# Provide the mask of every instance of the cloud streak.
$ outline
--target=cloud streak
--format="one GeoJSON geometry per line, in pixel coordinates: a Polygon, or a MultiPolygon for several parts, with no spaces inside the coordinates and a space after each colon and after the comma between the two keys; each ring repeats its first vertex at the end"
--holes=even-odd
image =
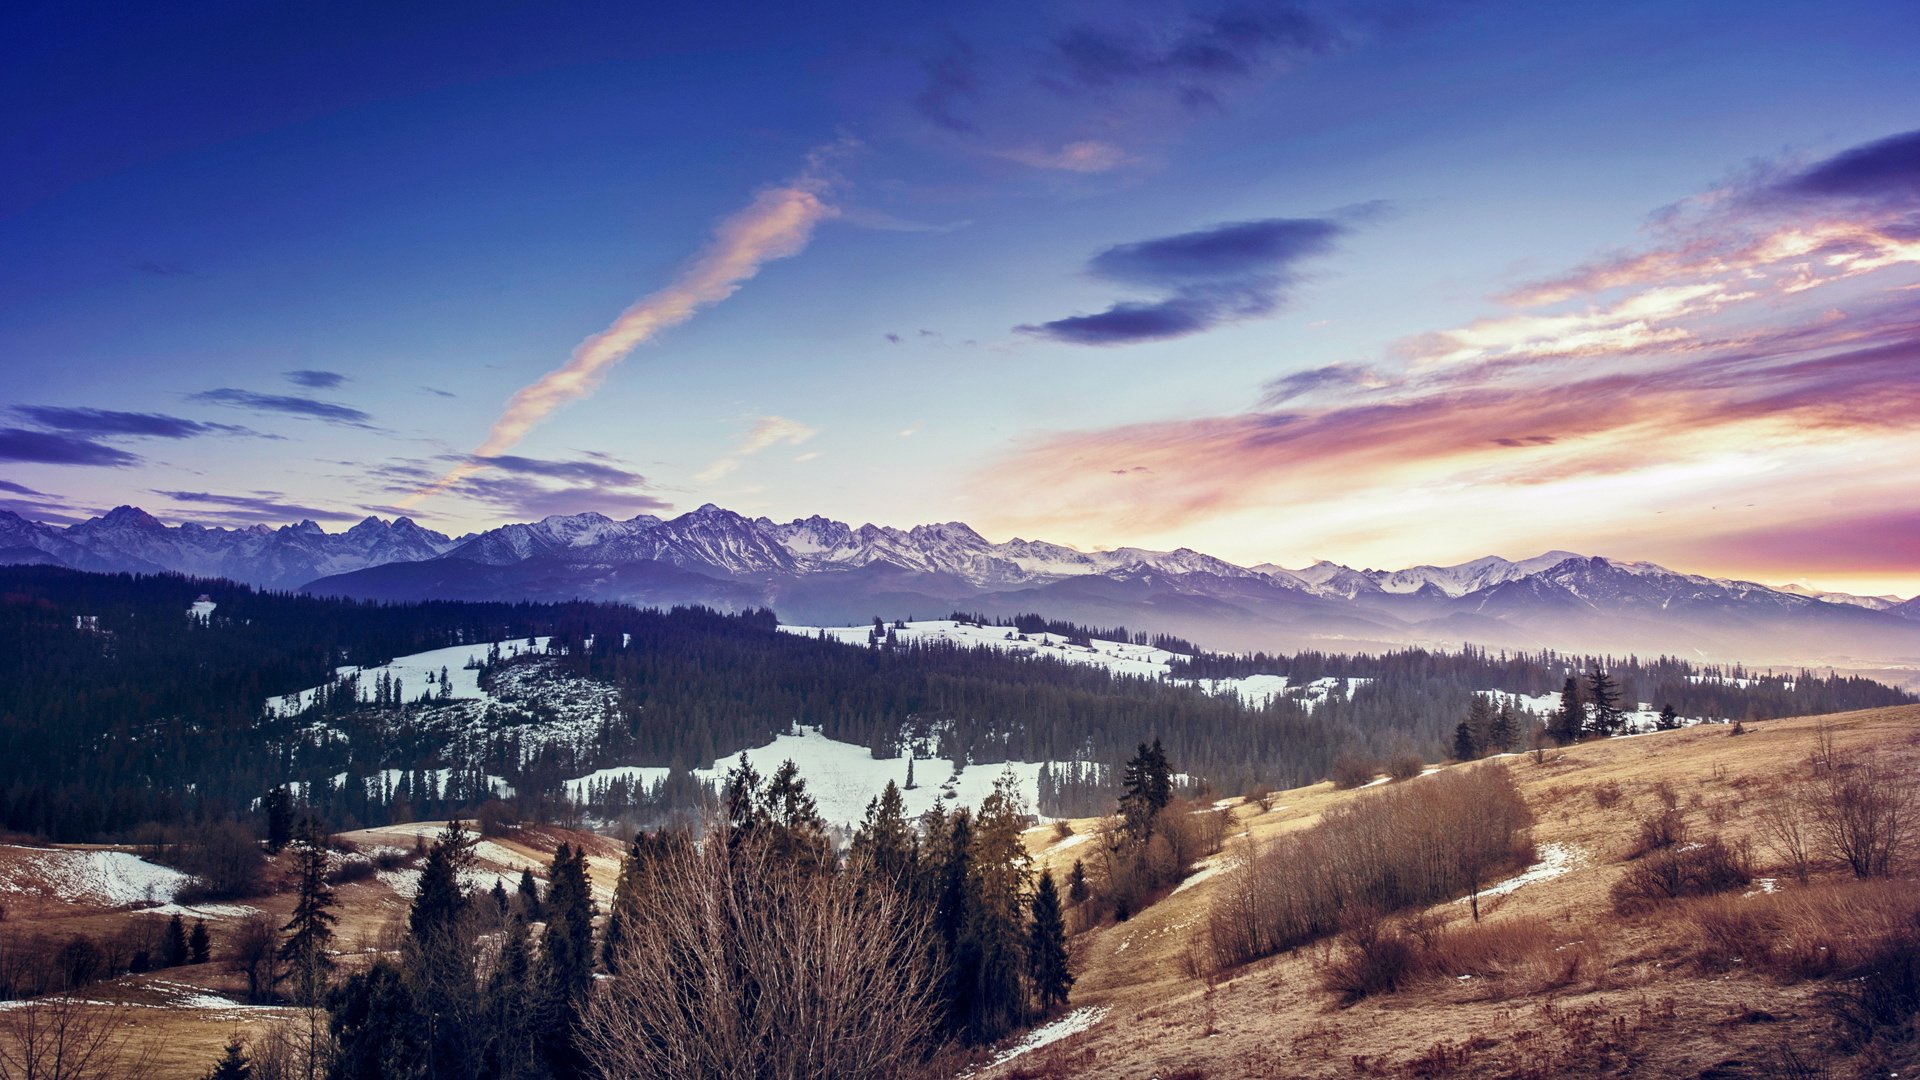
{"type": "Polygon", "coordinates": [[[242,435],[256,434],[248,429],[235,425],[202,422],[163,414],[117,411],[83,407],[19,406],[12,410],[40,427],[81,435],[143,437],[179,439],[211,434],[242,435]]]}
{"type": "Polygon", "coordinates": [[[0,461],[23,463],[106,467],[125,467],[134,465],[142,461],[138,455],[89,439],[69,434],[8,427],[0,429],[0,461]]]}
{"type": "Polygon", "coordinates": [[[712,483],[734,472],[750,458],[769,448],[779,445],[800,445],[812,439],[818,432],[813,428],[794,420],[779,416],[768,416],[758,419],[744,437],[724,454],[695,475],[695,481],[702,483],[712,483]]]}
{"type": "Polygon", "coordinates": [[[1347,227],[1336,220],[1275,218],[1226,224],[1200,230],[1110,247],[1088,261],[1087,274],[1111,282],[1163,290],[1167,294],[1156,300],[1118,302],[1101,312],[1018,326],[1015,331],[1062,342],[1085,345],[1123,345],[1188,336],[1219,326],[1272,313],[1283,305],[1298,276],[1298,263],[1329,252],[1347,227]]]}
{"type": "Polygon", "coordinates": [[[344,426],[371,428],[371,416],[365,411],[335,402],[324,401],[308,397],[262,393],[234,388],[219,388],[190,394],[188,400],[216,404],[256,412],[280,413],[344,426]]]}
{"type": "MultiPolygon", "coordinates": [[[[821,152],[816,152],[805,171],[796,180],[760,191],[746,207],[723,220],[704,249],[666,287],[641,299],[621,314],[611,325],[576,345],[568,362],[517,392],[471,457],[478,459],[496,458],[519,444],[531,430],[555,410],[594,393],[610,369],[660,332],[685,322],[704,309],[724,301],[760,272],[765,263],[799,254],[809,242],[816,226],[836,213],[825,197],[828,189],[821,152]]],[[[486,466],[469,460],[401,500],[403,506],[414,506],[486,466]]]]}

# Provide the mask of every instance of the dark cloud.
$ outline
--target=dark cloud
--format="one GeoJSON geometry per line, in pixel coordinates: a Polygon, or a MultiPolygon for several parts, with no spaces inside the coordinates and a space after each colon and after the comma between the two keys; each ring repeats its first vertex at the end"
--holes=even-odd
{"type": "Polygon", "coordinates": [[[291,383],[310,389],[334,389],[347,381],[347,377],[337,372],[311,369],[301,369],[282,373],[291,383]]]}
{"type": "Polygon", "coordinates": [[[899,344],[902,340],[901,336],[897,333],[890,332],[883,335],[884,339],[894,344],[899,344]]]}
{"type": "Polygon", "coordinates": [[[285,494],[278,492],[257,492],[250,495],[228,495],[192,491],[149,489],[176,502],[217,508],[219,517],[249,521],[284,522],[297,519],[356,520],[357,514],[284,502],[285,494]]]}
{"type": "Polygon", "coordinates": [[[219,388],[190,395],[190,400],[212,403],[255,411],[274,412],[316,419],[331,423],[365,428],[370,427],[370,415],[361,410],[337,403],[297,396],[266,394],[231,388],[219,388]]]}
{"type": "Polygon", "coordinates": [[[1345,43],[1346,33],[1300,8],[1281,4],[1258,7],[1235,7],[1187,17],[1181,24],[1142,32],[1119,32],[1088,22],[1075,26],[1053,39],[1053,65],[1045,80],[1062,91],[1103,90],[1130,83],[1152,83],[1171,87],[1183,105],[1198,106],[1218,103],[1218,90],[1229,81],[1333,51],[1345,43]]]}
{"type": "Polygon", "coordinates": [[[443,398],[451,399],[458,396],[451,392],[431,386],[421,385],[419,389],[427,393],[443,398]]]}
{"type": "Polygon", "coordinates": [[[1379,385],[1378,376],[1367,369],[1343,364],[1333,364],[1273,378],[1263,385],[1261,403],[1262,407],[1273,407],[1303,396],[1326,390],[1346,390],[1362,387],[1379,385]]]}
{"type": "Polygon", "coordinates": [[[922,66],[925,81],[921,90],[911,99],[914,109],[935,125],[949,131],[966,134],[978,133],[977,125],[959,114],[960,103],[975,96],[980,92],[976,58],[973,48],[955,36],[949,39],[940,50],[924,60],[922,66]]]}
{"type": "Polygon", "coordinates": [[[29,430],[17,428],[0,428],[0,461],[49,464],[121,467],[134,465],[141,460],[137,455],[82,437],[65,433],[29,430]]]}
{"type": "Polygon", "coordinates": [[[596,461],[554,461],[510,455],[499,455],[488,457],[471,457],[472,463],[494,467],[508,472],[605,485],[639,486],[645,484],[645,478],[641,475],[619,467],[596,461]]]}
{"type": "Polygon", "coordinates": [[[1803,196],[1920,201],[1920,129],[1896,135],[1846,150],[1815,165],[1777,185],[1776,190],[1783,194],[1803,196]]]}
{"type": "Polygon", "coordinates": [[[1216,326],[1269,314],[1286,302],[1288,288],[1297,281],[1296,263],[1329,252],[1347,227],[1329,218],[1251,220],[1111,247],[1094,256],[1087,265],[1090,275],[1112,281],[1170,289],[1172,294],[1158,300],[1118,302],[1102,312],[1015,327],[1020,332],[1076,344],[1121,345],[1187,336],[1216,326]]]}
{"type": "Polygon", "coordinates": [[[504,515],[522,520],[595,511],[618,517],[670,509],[671,504],[648,493],[619,486],[588,484],[551,485],[536,477],[509,473],[476,475],[460,479],[452,489],[456,495],[489,505],[504,515]]]}
{"type": "Polygon", "coordinates": [[[1514,437],[1502,437],[1492,440],[1495,444],[1512,448],[1518,448],[1553,445],[1557,441],[1554,436],[1544,435],[1530,435],[1514,437]]]}
{"type": "Polygon", "coordinates": [[[165,277],[176,276],[192,276],[194,271],[178,264],[164,263],[153,261],[144,261],[129,264],[129,268],[149,275],[165,277]]]}
{"type": "Polygon", "coordinates": [[[11,492],[15,494],[45,498],[51,498],[47,494],[14,482],[4,480],[0,480],[0,491],[11,492]]]}
{"type": "Polygon", "coordinates": [[[257,434],[242,426],[203,422],[161,414],[128,412],[77,407],[19,406],[12,410],[40,426],[60,431],[99,436],[131,436],[179,439],[212,434],[257,434]]]}

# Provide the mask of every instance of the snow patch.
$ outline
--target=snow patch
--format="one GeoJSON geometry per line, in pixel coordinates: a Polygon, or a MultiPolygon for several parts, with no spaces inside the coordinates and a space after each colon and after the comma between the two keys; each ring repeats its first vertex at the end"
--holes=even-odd
{"type": "Polygon", "coordinates": [[[179,890],[191,880],[188,874],[149,862],[131,853],[103,850],[42,849],[7,847],[0,849],[7,857],[0,861],[0,893],[46,893],[56,899],[71,902],[91,902],[110,907],[173,902],[179,890]]]}
{"type": "MultiPolygon", "coordinates": [[[[1520,874],[1481,890],[1479,896],[1484,897],[1507,895],[1527,885],[1559,877],[1578,867],[1582,861],[1580,851],[1571,845],[1548,843],[1538,849],[1539,860],[1520,874]]],[[[1471,897],[1459,899],[1456,903],[1468,903],[1471,897]]]]}
{"type": "Polygon", "coordinates": [[[1108,1014],[1107,1007],[1089,1006],[1075,1009],[1056,1020],[1033,1029],[998,1053],[988,1064],[989,1068],[996,1067],[1021,1055],[1047,1046],[1088,1030],[1108,1014]]]}

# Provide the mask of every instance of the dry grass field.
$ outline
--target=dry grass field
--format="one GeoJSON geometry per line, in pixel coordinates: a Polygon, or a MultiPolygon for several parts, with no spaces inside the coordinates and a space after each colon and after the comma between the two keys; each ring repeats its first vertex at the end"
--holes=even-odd
{"type": "MultiPolygon", "coordinates": [[[[1076,937],[1073,1005],[1106,1010],[1088,1030],[1019,1056],[982,1075],[995,1077],[1182,1078],[1382,1076],[1814,1076],[1796,1071],[1795,1059],[1817,1063],[1829,1024],[1825,980],[1797,977],[1709,946],[1747,909],[1765,915],[1759,935],[1833,934],[1833,948],[1876,918],[1912,922],[1920,904],[1911,860],[1901,881],[1857,885],[1839,865],[1816,866],[1811,886],[1799,886],[1760,841],[1757,819],[1765,802],[1812,771],[1824,723],[1817,717],[1752,724],[1738,738],[1724,725],[1596,742],[1504,759],[1535,816],[1534,839],[1553,868],[1508,893],[1481,900],[1483,929],[1470,935],[1467,905],[1446,902],[1425,913],[1421,930],[1456,930],[1450,957],[1463,972],[1429,972],[1395,993],[1369,997],[1349,1007],[1321,984],[1340,948],[1325,942],[1224,972],[1196,975],[1187,957],[1225,875],[1210,874],[1122,922],[1090,930],[1076,937]],[[1629,918],[1615,914],[1609,890],[1629,868],[1641,818],[1659,812],[1671,799],[1692,838],[1715,834],[1753,848],[1755,883],[1724,898],[1676,900],[1629,918]]],[[[1920,785],[1920,706],[1833,715],[1825,724],[1840,755],[1866,756],[1920,785]]],[[[1330,807],[1371,794],[1323,783],[1234,806],[1233,834],[1259,842],[1314,824],[1330,807]]],[[[1029,834],[1037,857],[1061,870],[1090,840],[1061,848],[1050,827],[1029,834]]],[[[1231,860],[1239,838],[1215,859],[1231,860]]]]}

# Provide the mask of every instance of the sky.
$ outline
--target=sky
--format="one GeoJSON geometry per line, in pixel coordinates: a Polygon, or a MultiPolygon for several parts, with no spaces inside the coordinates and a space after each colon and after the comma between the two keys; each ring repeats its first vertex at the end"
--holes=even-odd
{"type": "Polygon", "coordinates": [[[169,520],[228,526],[406,516],[452,534],[567,512],[674,515],[711,502],[748,514],[897,524],[965,520],[990,538],[1195,549],[1245,564],[1399,566],[1564,549],[1720,575],[1865,593],[1920,594],[1920,151],[1919,6],[1904,2],[1565,4],[1367,0],[1334,3],[528,4],[13,5],[0,23],[0,509],[63,525],[125,502],[169,520]]]}

